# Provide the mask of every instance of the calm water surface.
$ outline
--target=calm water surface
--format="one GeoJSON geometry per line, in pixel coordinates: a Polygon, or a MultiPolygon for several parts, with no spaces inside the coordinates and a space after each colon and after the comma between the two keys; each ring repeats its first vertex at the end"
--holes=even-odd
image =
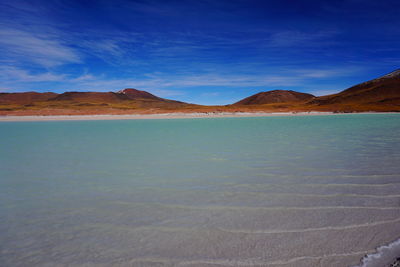
{"type": "MultiPolygon", "coordinates": [[[[375,248],[394,242],[400,237],[400,114],[245,118],[97,121],[29,122],[0,122],[0,266],[191,266],[263,266],[272,267],[353,266],[359,264],[364,255],[374,253],[375,248]]],[[[400,244],[395,243],[389,248],[381,247],[379,257],[364,259],[364,266],[384,266],[382,262],[400,255],[400,244]]]]}

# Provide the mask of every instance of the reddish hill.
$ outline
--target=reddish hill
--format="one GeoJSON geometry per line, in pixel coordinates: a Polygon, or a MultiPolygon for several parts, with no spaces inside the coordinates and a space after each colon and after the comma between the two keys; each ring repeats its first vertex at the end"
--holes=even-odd
{"type": "Polygon", "coordinates": [[[233,104],[234,105],[260,105],[265,104],[282,103],[305,102],[314,98],[315,96],[306,93],[302,93],[294,91],[288,90],[272,90],[274,91],[261,92],[251,96],[243,99],[233,104]]]}
{"type": "Polygon", "coordinates": [[[51,93],[38,93],[34,92],[22,93],[0,93],[0,115],[19,114],[23,115],[34,114],[44,114],[48,115],[55,114],[114,114],[138,112],[159,112],[162,110],[166,112],[173,110],[186,110],[198,107],[197,105],[189,104],[183,102],[166,99],[158,97],[147,92],[129,88],[116,92],[66,92],[61,94],[51,93]]]}
{"type": "Polygon", "coordinates": [[[131,88],[126,88],[126,89],[118,91],[117,94],[119,94],[127,96],[129,99],[134,100],[148,100],[159,101],[168,103],[181,104],[186,104],[186,103],[179,101],[167,99],[159,97],[156,96],[148,92],[135,89],[131,88]]]}
{"type": "Polygon", "coordinates": [[[166,100],[152,94],[148,92],[135,89],[131,88],[127,88],[117,92],[117,94],[125,95],[126,96],[130,99],[145,99],[162,100],[160,101],[166,100]]]}
{"type": "Polygon", "coordinates": [[[57,95],[56,93],[48,92],[44,93],[32,92],[25,92],[21,93],[0,93],[0,104],[20,104],[18,105],[30,104],[34,102],[43,101],[56,97],[57,95]]]}
{"type": "Polygon", "coordinates": [[[315,104],[320,106],[339,105],[388,105],[396,106],[400,108],[400,69],[395,71],[376,79],[375,79],[356,85],[336,94],[319,97],[311,101],[310,104],[315,104]]]}
{"type": "Polygon", "coordinates": [[[244,112],[263,111],[272,112],[323,111],[346,112],[369,111],[400,111],[400,69],[381,77],[356,85],[339,93],[320,97],[316,97],[310,94],[283,90],[277,90],[258,93],[237,102],[232,105],[220,106],[202,106],[161,98],[147,92],[129,88],[116,92],[66,92],[61,94],[29,92],[23,93],[0,93],[0,115],[27,115],[31,114],[38,115],[73,114],[119,114],[177,112],[244,112]]]}
{"type": "Polygon", "coordinates": [[[125,100],[129,100],[129,98],[125,95],[117,93],[111,92],[67,92],[60,94],[53,98],[47,100],[50,101],[63,101],[84,102],[103,102],[101,103],[115,102],[125,100]]]}
{"type": "Polygon", "coordinates": [[[138,102],[146,102],[144,103],[153,102],[180,103],[184,103],[178,101],[170,100],[158,97],[148,92],[130,88],[126,88],[128,89],[121,90],[115,93],[116,92],[67,92],[60,94],[55,97],[47,100],[52,101],[71,101],[75,102],[102,103],[111,103],[129,100],[138,102]]]}

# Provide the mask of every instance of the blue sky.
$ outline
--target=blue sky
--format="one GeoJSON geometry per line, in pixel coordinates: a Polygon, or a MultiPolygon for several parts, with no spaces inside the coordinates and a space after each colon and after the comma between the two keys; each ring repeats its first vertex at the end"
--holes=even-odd
{"type": "Polygon", "coordinates": [[[185,1],[151,0],[147,1],[97,0],[76,1],[72,0],[0,0],[0,92],[41,91],[115,91],[129,87],[148,91],[163,97],[200,104],[227,104],[261,91],[280,89],[296,90],[321,95],[338,92],[350,86],[382,75],[400,67],[400,0],[336,0],[329,1],[273,0],[193,0],[185,1]]]}

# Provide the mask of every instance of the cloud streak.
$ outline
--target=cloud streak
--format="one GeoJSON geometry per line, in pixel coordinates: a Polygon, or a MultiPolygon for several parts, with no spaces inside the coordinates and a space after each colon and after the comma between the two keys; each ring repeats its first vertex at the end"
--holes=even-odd
{"type": "Polygon", "coordinates": [[[66,77],[66,75],[62,74],[56,74],[48,72],[44,72],[36,74],[32,74],[25,70],[14,67],[6,67],[2,66],[4,67],[0,67],[0,77],[3,82],[20,82],[24,83],[37,82],[61,82],[65,81],[66,77]]]}
{"type": "Polygon", "coordinates": [[[47,72],[33,74],[23,69],[2,67],[0,78],[3,79],[5,86],[9,87],[15,84],[33,84],[43,82],[53,82],[58,89],[68,88],[68,90],[87,91],[114,91],[129,87],[146,90],[165,97],[170,96],[179,96],[184,95],[186,90],[190,88],[216,88],[220,87],[243,88],[261,87],[266,88],[284,89],[289,87],[297,87],[307,82],[342,77],[360,71],[360,69],[354,68],[316,69],[288,69],[271,73],[238,74],[234,75],[225,73],[205,73],[199,74],[189,73],[182,75],[171,75],[167,73],[156,73],[134,78],[116,78],[108,77],[104,74],[100,75],[94,75],[86,72],[77,76],[47,72]]]}
{"type": "Polygon", "coordinates": [[[273,47],[292,47],[297,46],[295,47],[304,46],[320,46],[328,44],[332,41],[332,37],[339,33],[335,31],[320,31],[316,32],[292,31],[281,31],[272,34],[269,39],[268,46],[273,47]]]}
{"type": "Polygon", "coordinates": [[[77,52],[62,43],[53,36],[44,34],[36,34],[18,29],[0,28],[0,46],[4,52],[2,56],[7,58],[12,57],[20,61],[26,62],[26,61],[35,63],[47,67],[55,66],[67,63],[80,63],[81,59],[77,52]]]}
{"type": "MultiPolygon", "coordinates": [[[[344,23],[343,17],[336,17],[316,0],[309,3],[288,3],[284,1],[216,1],[165,2],[160,0],[138,1],[117,0],[113,2],[105,1],[43,1],[14,0],[0,4],[0,88],[9,90],[66,91],[74,90],[101,91],[113,91],[128,87],[143,89],[162,96],[214,97],[220,99],[230,92],[252,93],[257,90],[288,89],[310,92],[328,90],[367,79],[371,73],[387,72],[400,61],[396,50],[399,40],[396,27],[374,27],[375,23],[362,21],[364,29],[354,24],[353,13],[345,19],[353,23],[344,23]]],[[[397,25],[398,16],[390,16],[391,25],[397,25]]],[[[368,15],[376,12],[375,8],[366,10],[368,15]]],[[[346,11],[339,16],[344,16],[350,11],[346,11]]]]}

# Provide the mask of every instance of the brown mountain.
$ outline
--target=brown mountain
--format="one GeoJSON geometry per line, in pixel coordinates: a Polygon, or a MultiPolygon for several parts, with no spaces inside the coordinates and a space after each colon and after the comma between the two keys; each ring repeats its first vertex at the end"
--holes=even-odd
{"type": "MultiPolygon", "coordinates": [[[[318,97],[309,103],[320,106],[329,106],[333,105],[338,106],[345,105],[349,107],[362,106],[368,106],[381,108],[386,110],[391,108],[400,109],[400,69],[395,71],[376,79],[375,79],[356,85],[336,94],[318,97]]],[[[377,108],[373,108],[374,111],[377,108]]]]}
{"type": "Polygon", "coordinates": [[[129,88],[116,92],[67,92],[59,94],[53,93],[39,93],[35,92],[19,93],[0,93],[0,115],[9,114],[44,114],[49,115],[60,114],[116,114],[138,112],[138,113],[149,112],[157,113],[162,111],[181,110],[197,107],[197,105],[189,104],[183,102],[166,99],[156,96],[145,91],[141,91],[136,89],[129,88]]]}
{"type": "Polygon", "coordinates": [[[182,104],[186,104],[186,103],[179,101],[162,98],[154,95],[146,91],[143,91],[131,88],[127,88],[117,92],[117,94],[124,95],[128,97],[129,99],[134,100],[150,100],[164,102],[169,103],[182,104]]]}
{"type": "Polygon", "coordinates": [[[48,99],[48,101],[65,101],[82,102],[86,102],[107,103],[121,101],[125,100],[129,100],[129,98],[125,95],[112,92],[66,92],[53,97],[55,98],[48,99]]]}
{"type": "Polygon", "coordinates": [[[21,93],[0,93],[0,104],[15,104],[19,105],[30,104],[34,102],[43,101],[53,98],[58,95],[56,93],[46,92],[47,93],[29,92],[25,92],[21,93]]]}
{"type": "Polygon", "coordinates": [[[272,90],[274,91],[261,92],[251,96],[243,99],[233,104],[234,105],[260,105],[264,104],[283,103],[294,103],[305,102],[314,98],[315,96],[306,93],[302,93],[290,90],[272,90]]]}
{"type": "Polygon", "coordinates": [[[184,103],[177,101],[161,98],[156,96],[148,92],[135,89],[131,88],[127,88],[116,92],[67,92],[57,95],[53,98],[48,99],[48,101],[67,101],[82,102],[111,103],[124,101],[129,100],[150,102],[148,101],[157,102],[180,103],[184,103]]]}
{"type": "Polygon", "coordinates": [[[149,99],[165,101],[165,99],[158,97],[148,92],[135,89],[131,88],[127,88],[117,92],[117,94],[125,95],[126,96],[130,99],[149,99]]]}
{"type": "Polygon", "coordinates": [[[129,88],[116,92],[66,92],[61,94],[32,92],[18,93],[0,93],[0,115],[61,115],[84,114],[121,114],[144,113],[183,112],[245,112],[262,111],[271,112],[324,111],[350,112],[367,111],[400,111],[400,69],[381,77],[354,86],[336,94],[318,97],[309,94],[292,91],[278,90],[263,92],[248,97],[231,105],[221,106],[202,106],[161,98],[145,91],[129,88]]]}

